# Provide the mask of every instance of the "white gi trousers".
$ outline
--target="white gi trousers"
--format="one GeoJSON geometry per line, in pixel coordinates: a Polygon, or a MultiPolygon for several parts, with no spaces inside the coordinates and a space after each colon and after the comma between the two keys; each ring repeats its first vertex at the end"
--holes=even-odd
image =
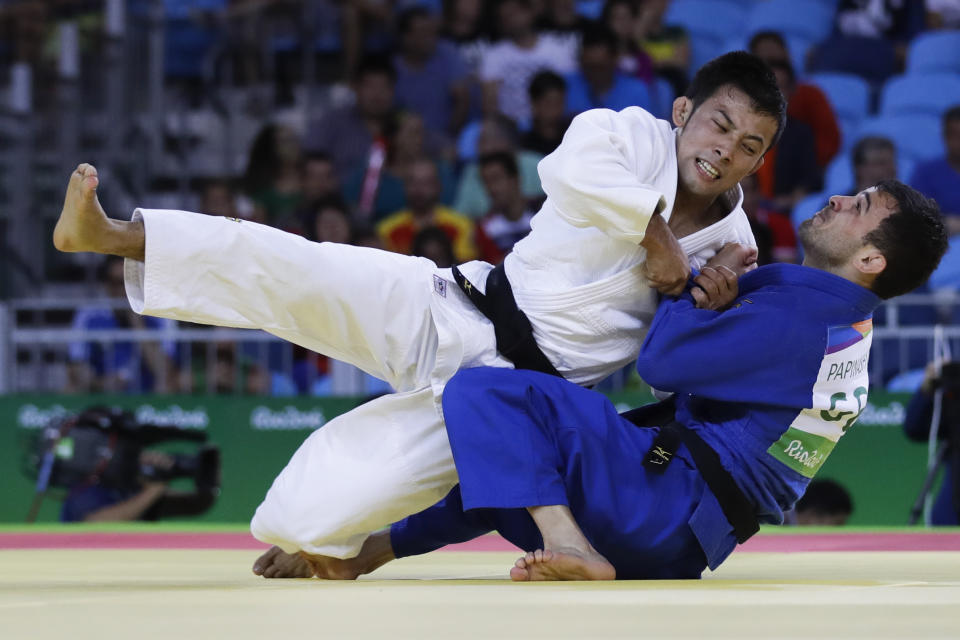
{"type": "Polygon", "coordinates": [[[251,522],[254,537],[285,549],[345,558],[356,556],[368,533],[433,505],[458,482],[439,404],[443,384],[462,366],[511,366],[496,351],[492,324],[466,299],[449,274],[427,259],[334,243],[317,243],[256,223],[177,211],[137,209],[133,217],[144,220],[146,235],[145,262],[126,261],[127,296],[135,312],[197,323],[261,329],[309,349],[352,364],[390,383],[399,392],[380,397],[336,418],[309,436],[274,482],[251,522]],[[446,306],[436,323],[431,306],[436,299],[446,306]]]}

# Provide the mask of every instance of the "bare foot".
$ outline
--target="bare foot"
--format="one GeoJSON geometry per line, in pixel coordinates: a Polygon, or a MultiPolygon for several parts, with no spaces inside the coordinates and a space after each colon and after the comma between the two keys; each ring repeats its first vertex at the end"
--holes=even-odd
{"type": "Polygon", "coordinates": [[[66,192],[63,209],[54,229],[53,238],[54,245],[58,250],[66,252],[96,251],[104,228],[108,225],[109,221],[96,196],[96,189],[98,185],[98,176],[95,166],[81,163],[71,175],[66,192]]]}
{"type": "Polygon", "coordinates": [[[308,566],[313,576],[323,579],[334,580],[356,580],[361,574],[365,573],[362,561],[358,558],[342,559],[326,556],[309,554],[301,551],[299,555],[308,566]]]}
{"type": "Polygon", "coordinates": [[[538,550],[528,553],[517,561],[510,571],[511,580],[516,581],[598,580],[614,580],[616,576],[615,568],[602,556],[595,552],[586,554],[574,549],[561,548],[554,550],[538,550]]]}
{"type": "Polygon", "coordinates": [[[287,554],[278,547],[274,546],[258,558],[253,565],[253,573],[268,578],[309,578],[313,576],[313,572],[308,562],[298,554],[287,554]]]}

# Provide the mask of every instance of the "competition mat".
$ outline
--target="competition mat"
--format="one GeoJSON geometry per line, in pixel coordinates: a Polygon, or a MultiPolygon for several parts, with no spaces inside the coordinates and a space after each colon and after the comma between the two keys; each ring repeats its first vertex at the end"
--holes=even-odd
{"type": "Polygon", "coordinates": [[[719,570],[697,581],[621,581],[605,583],[510,583],[506,572],[520,553],[501,538],[491,535],[424,556],[396,561],[353,583],[312,580],[265,580],[250,573],[252,562],[266,547],[251,538],[242,527],[164,524],[158,525],[87,525],[64,527],[0,527],[0,638],[7,640],[228,638],[237,640],[306,637],[329,638],[804,638],[960,638],[960,529],[765,529],[735,552],[719,570]]]}

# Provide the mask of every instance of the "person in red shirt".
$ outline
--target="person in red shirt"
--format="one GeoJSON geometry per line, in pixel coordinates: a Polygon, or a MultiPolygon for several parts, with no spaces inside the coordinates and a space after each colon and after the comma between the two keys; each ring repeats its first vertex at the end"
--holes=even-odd
{"type": "MultiPolygon", "coordinates": [[[[807,124],[814,132],[817,162],[824,169],[840,148],[841,136],[835,114],[825,94],[814,85],[796,81],[788,98],[788,117],[807,124]]],[[[775,31],[760,31],[752,37],[749,44],[749,50],[769,64],[774,61],[779,62],[790,62],[790,55],[784,39],[781,34],[775,31]]]]}

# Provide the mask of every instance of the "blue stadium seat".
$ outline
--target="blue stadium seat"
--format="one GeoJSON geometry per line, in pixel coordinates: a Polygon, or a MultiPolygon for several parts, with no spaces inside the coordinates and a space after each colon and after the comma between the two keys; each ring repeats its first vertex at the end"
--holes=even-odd
{"type": "Polygon", "coordinates": [[[892,43],[888,39],[851,36],[834,36],[817,45],[812,53],[810,62],[807,69],[810,72],[838,72],[855,74],[865,79],[873,85],[878,86],[895,73],[897,67],[896,54],[892,43]]]}
{"type": "Polygon", "coordinates": [[[908,113],[918,113],[939,116],[952,106],[960,105],[960,73],[918,73],[892,77],[886,82],[881,92],[879,114],[884,115],[892,115],[908,113]]]}
{"type": "Polygon", "coordinates": [[[696,45],[696,41],[704,36],[721,43],[727,39],[730,34],[740,30],[747,15],[747,9],[739,3],[722,0],[675,0],[668,8],[663,20],[664,24],[681,26],[689,33],[692,47],[696,45]]]}
{"type": "Polygon", "coordinates": [[[939,157],[945,153],[942,137],[940,117],[928,115],[911,115],[879,116],[867,119],[861,123],[856,132],[856,140],[866,135],[880,135],[890,138],[896,146],[899,157],[904,156],[913,160],[924,160],[939,157]]]}
{"type": "MultiPolygon", "coordinates": [[[[854,177],[851,154],[849,150],[834,157],[826,168],[824,176],[824,193],[827,196],[846,193],[854,187],[854,177]]],[[[897,153],[897,174],[900,180],[907,182],[912,175],[916,162],[914,158],[902,153],[897,153]]]]}
{"type": "Polygon", "coordinates": [[[795,205],[791,213],[791,219],[794,229],[798,229],[802,222],[812,217],[825,206],[829,197],[835,194],[824,191],[806,196],[795,205]]]}
{"type": "Polygon", "coordinates": [[[653,108],[652,113],[658,118],[670,121],[671,117],[673,102],[676,98],[672,84],[664,78],[658,76],[654,78],[651,88],[651,95],[653,99],[653,108]]]}
{"type": "Polygon", "coordinates": [[[845,142],[859,123],[867,116],[870,105],[870,85],[862,78],[854,74],[825,72],[808,75],[806,80],[820,88],[826,95],[838,119],[845,142]]]}
{"type": "Polygon", "coordinates": [[[919,34],[909,45],[907,54],[906,73],[911,74],[922,72],[941,72],[945,71],[960,72],[960,31],[955,30],[951,31],[938,31],[919,34]]]}
{"type": "Polygon", "coordinates": [[[786,35],[796,35],[813,42],[821,42],[829,36],[832,30],[835,8],[828,3],[812,0],[769,0],[755,5],[748,15],[745,32],[752,33],[763,30],[774,30],[786,35]]]}

